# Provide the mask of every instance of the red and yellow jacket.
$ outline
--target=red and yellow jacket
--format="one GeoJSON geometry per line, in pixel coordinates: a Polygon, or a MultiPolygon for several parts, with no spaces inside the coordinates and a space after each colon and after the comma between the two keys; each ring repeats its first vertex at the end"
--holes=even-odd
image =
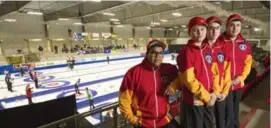
{"type": "Polygon", "coordinates": [[[168,114],[169,110],[169,103],[168,96],[164,95],[166,87],[172,80],[176,78],[178,69],[174,65],[162,63],[159,67],[155,69],[149,61],[145,58],[141,63],[128,70],[123,80],[120,88],[119,101],[119,105],[120,111],[124,114],[125,118],[133,124],[139,123],[142,126],[148,128],[153,128],[157,127],[158,128],[168,123],[171,119],[168,114]]]}
{"type": "Polygon", "coordinates": [[[230,65],[231,67],[231,78],[232,80],[238,77],[240,79],[241,83],[237,85],[231,87],[230,90],[237,90],[243,87],[244,85],[244,81],[247,77],[251,70],[252,63],[251,46],[241,35],[242,34],[239,34],[234,42],[231,40],[229,36],[228,37],[226,33],[223,33],[220,38],[221,42],[223,42],[223,50],[229,53],[231,53],[230,55],[232,59],[232,61],[230,65]]]}
{"type": "Polygon", "coordinates": [[[231,75],[230,64],[232,60],[231,55],[230,57],[231,53],[229,52],[223,51],[223,42],[220,41],[222,40],[217,40],[212,46],[209,44],[207,39],[203,42],[208,44],[206,45],[212,49],[213,61],[214,66],[216,66],[218,67],[219,75],[219,83],[220,87],[218,88],[216,88],[221,94],[228,95],[229,90],[231,85],[231,75]]]}
{"type": "MultiPolygon", "coordinates": [[[[191,40],[189,40],[187,45],[179,52],[177,63],[179,68],[178,78],[180,83],[184,85],[183,89],[182,87],[183,93],[183,101],[186,103],[195,105],[200,106],[205,104],[209,102],[210,98],[210,93],[215,93],[216,95],[220,94],[219,89],[220,88],[219,83],[219,78],[218,69],[217,65],[214,64],[212,58],[212,49],[209,47],[204,43],[200,47],[195,45],[195,43],[191,40]]],[[[178,80],[174,80],[175,83],[178,80]]],[[[173,86],[172,84],[169,86],[173,86]]]]}

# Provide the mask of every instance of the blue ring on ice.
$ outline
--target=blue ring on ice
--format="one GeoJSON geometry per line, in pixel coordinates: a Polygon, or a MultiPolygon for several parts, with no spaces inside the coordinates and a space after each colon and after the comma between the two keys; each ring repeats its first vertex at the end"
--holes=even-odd
{"type": "Polygon", "coordinates": [[[49,82],[41,83],[42,85],[43,86],[39,88],[43,89],[51,89],[58,88],[63,86],[67,86],[71,84],[70,83],[69,81],[47,81],[49,82]],[[44,86],[44,84],[52,83],[56,83],[54,82],[58,82],[62,83],[62,84],[55,86],[44,86]]]}
{"type": "MultiPolygon", "coordinates": [[[[52,80],[56,77],[53,76],[43,76],[46,78],[41,80],[39,78],[38,82],[39,80],[39,83],[43,81],[47,81],[52,80]]],[[[31,78],[27,78],[22,81],[26,82],[34,82],[31,78]]]]}

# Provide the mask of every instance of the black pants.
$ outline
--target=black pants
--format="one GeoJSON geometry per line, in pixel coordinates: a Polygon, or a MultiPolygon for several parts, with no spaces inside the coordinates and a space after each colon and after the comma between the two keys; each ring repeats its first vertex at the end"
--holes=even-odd
{"type": "Polygon", "coordinates": [[[226,128],[239,128],[239,105],[241,97],[241,89],[240,89],[233,91],[229,91],[229,93],[226,99],[226,128]]]}
{"type": "Polygon", "coordinates": [[[24,71],[25,70],[21,69],[21,76],[24,76],[24,71]]]}
{"type": "Polygon", "coordinates": [[[75,85],[75,92],[78,94],[80,94],[80,92],[77,85],[75,85]]]}
{"type": "Polygon", "coordinates": [[[35,87],[38,88],[38,79],[36,79],[34,80],[35,84],[35,87]]]}
{"type": "MultiPolygon", "coordinates": [[[[179,124],[178,123],[175,119],[172,119],[169,123],[164,126],[163,126],[159,128],[180,128],[179,124]]],[[[145,127],[139,126],[134,126],[134,128],[143,128],[145,127]]]]}
{"type": "Polygon", "coordinates": [[[8,90],[9,91],[13,92],[12,87],[12,83],[10,82],[6,82],[8,90]]]}
{"type": "Polygon", "coordinates": [[[92,99],[89,99],[88,102],[89,102],[89,106],[93,108],[95,108],[94,103],[92,99]]]}
{"type": "Polygon", "coordinates": [[[214,107],[200,106],[196,106],[184,103],[183,104],[183,109],[184,111],[182,112],[180,112],[184,114],[184,118],[183,122],[184,128],[214,128],[215,126],[214,109],[214,107]]]}
{"type": "Polygon", "coordinates": [[[30,104],[34,103],[32,101],[32,97],[27,97],[29,105],[30,104]]]}
{"type": "Polygon", "coordinates": [[[225,106],[226,100],[222,100],[224,101],[216,101],[215,108],[215,114],[216,124],[216,128],[225,128],[226,124],[225,123],[225,106]]]}

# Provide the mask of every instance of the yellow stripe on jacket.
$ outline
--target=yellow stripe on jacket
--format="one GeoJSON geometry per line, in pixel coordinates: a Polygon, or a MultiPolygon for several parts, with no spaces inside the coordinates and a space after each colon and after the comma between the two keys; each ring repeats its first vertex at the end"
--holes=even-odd
{"type": "Polygon", "coordinates": [[[178,72],[178,76],[172,81],[168,87],[172,92],[176,93],[177,89],[180,88],[183,82],[182,83],[183,79],[183,74],[180,72],[178,72]]]}
{"type": "Polygon", "coordinates": [[[225,61],[224,62],[224,74],[222,78],[222,84],[223,84],[222,88],[221,93],[225,95],[228,95],[229,90],[231,86],[231,62],[225,61]]]}
{"type": "Polygon", "coordinates": [[[249,53],[246,57],[244,64],[244,65],[241,75],[237,77],[240,79],[242,87],[244,85],[244,81],[247,77],[249,74],[251,70],[252,62],[252,57],[249,53]]]}
{"type": "MultiPolygon", "coordinates": [[[[136,116],[134,114],[132,111],[131,104],[132,106],[132,102],[133,92],[132,90],[126,90],[122,92],[120,92],[119,97],[119,107],[120,111],[124,114],[125,119],[127,119],[130,123],[134,124],[138,123],[138,119],[140,119],[136,116]]],[[[138,111],[137,113],[139,114],[138,111]]]]}
{"type": "Polygon", "coordinates": [[[213,75],[213,93],[218,96],[219,95],[221,91],[221,87],[219,83],[219,76],[220,78],[219,73],[218,64],[215,62],[213,62],[212,65],[212,70],[211,68],[213,75]]]}
{"type": "Polygon", "coordinates": [[[211,98],[209,93],[204,87],[195,77],[194,71],[194,67],[191,67],[188,69],[183,73],[184,79],[185,84],[188,90],[196,96],[197,96],[197,98],[206,103],[208,103],[210,99],[211,98]]]}

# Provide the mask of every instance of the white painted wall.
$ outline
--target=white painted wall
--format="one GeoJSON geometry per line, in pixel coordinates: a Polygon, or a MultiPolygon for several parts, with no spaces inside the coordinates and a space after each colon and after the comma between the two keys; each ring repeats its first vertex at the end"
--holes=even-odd
{"type": "Polygon", "coordinates": [[[118,37],[123,38],[131,38],[132,36],[132,26],[125,26],[121,27],[115,27],[113,28],[113,32],[117,34],[118,37]]]}
{"type": "Polygon", "coordinates": [[[149,38],[150,36],[150,30],[148,29],[145,28],[147,27],[137,27],[139,28],[135,28],[135,37],[138,38],[149,38]]]}
{"type": "Polygon", "coordinates": [[[153,31],[152,38],[164,38],[165,29],[159,28],[153,28],[152,31],[153,31]]]}

